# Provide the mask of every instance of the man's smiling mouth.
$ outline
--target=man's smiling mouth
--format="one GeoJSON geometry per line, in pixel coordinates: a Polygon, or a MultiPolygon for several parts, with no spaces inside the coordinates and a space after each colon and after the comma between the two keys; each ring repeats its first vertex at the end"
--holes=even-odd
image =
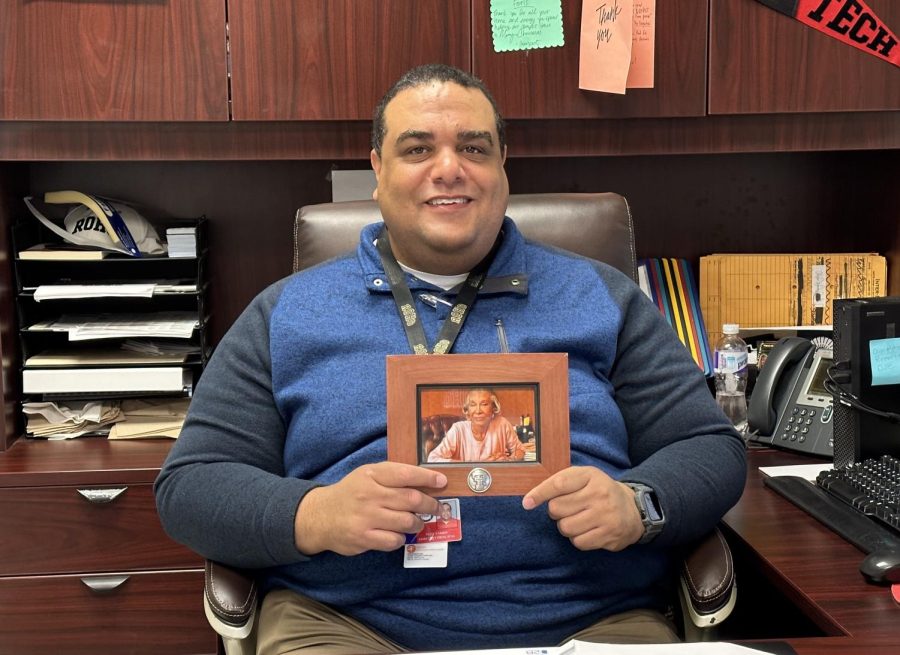
{"type": "Polygon", "coordinates": [[[471,199],[464,197],[455,197],[453,198],[436,198],[428,200],[426,204],[434,206],[447,205],[457,205],[471,203],[471,199]]]}

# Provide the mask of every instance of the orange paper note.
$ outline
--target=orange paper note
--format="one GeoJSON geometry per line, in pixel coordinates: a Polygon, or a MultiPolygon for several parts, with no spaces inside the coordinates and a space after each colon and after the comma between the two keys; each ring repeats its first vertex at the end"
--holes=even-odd
{"type": "Polygon", "coordinates": [[[579,88],[587,90],[624,94],[631,61],[632,43],[633,0],[584,0],[582,8],[580,55],[579,88]]]}

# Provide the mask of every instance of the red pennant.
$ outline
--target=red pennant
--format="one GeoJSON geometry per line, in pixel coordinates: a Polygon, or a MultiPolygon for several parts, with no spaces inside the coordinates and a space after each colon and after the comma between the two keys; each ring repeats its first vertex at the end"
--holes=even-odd
{"type": "Polygon", "coordinates": [[[866,4],[863,0],[757,0],[763,4],[795,18],[799,21],[845,43],[900,67],[900,45],[897,38],[866,4]]]}

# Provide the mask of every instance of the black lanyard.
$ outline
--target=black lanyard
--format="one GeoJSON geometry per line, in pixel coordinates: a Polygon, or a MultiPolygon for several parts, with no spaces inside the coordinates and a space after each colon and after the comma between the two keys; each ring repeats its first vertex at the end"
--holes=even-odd
{"type": "Polygon", "coordinates": [[[489,266],[493,260],[501,241],[499,234],[489,253],[472,269],[458,294],[447,318],[443,323],[433,350],[428,349],[426,336],[410,290],[405,281],[405,276],[391,250],[387,228],[383,227],[378,237],[377,246],[385,272],[388,278],[394,300],[400,314],[409,343],[415,354],[443,354],[449,352],[458,335],[467,316],[476,300],[478,292],[484,284],[489,266]]]}

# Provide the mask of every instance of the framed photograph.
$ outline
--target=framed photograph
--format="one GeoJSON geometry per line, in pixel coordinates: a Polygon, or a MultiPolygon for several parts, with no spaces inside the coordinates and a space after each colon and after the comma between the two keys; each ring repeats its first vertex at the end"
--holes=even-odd
{"type": "Polygon", "coordinates": [[[386,359],[388,443],[388,460],[438,469],[448,477],[448,486],[434,495],[523,495],[541,481],[570,464],[568,376],[568,356],[564,353],[512,353],[508,354],[394,355],[386,359]]]}

